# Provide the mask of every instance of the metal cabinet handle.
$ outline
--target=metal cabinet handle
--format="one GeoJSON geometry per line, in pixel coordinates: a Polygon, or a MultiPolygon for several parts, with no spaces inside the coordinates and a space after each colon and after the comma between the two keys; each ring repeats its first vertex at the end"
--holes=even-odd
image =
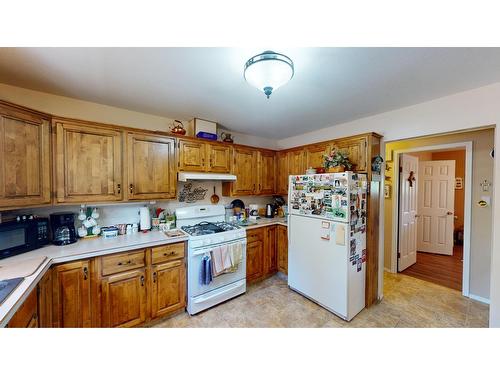
{"type": "Polygon", "coordinates": [[[133,191],[133,184],[130,184],[129,187],[129,191],[132,195],[133,191]]]}
{"type": "Polygon", "coordinates": [[[177,253],[174,251],[169,252],[171,253],[163,253],[163,256],[175,255],[177,253]]]}
{"type": "Polygon", "coordinates": [[[155,272],[157,271],[153,272],[153,283],[156,283],[157,277],[157,272],[155,272]]]}
{"type": "Polygon", "coordinates": [[[144,276],[141,276],[140,280],[141,282],[141,286],[144,286],[144,280],[145,280],[144,276]]]}
{"type": "Polygon", "coordinates": [[[126,265],[134,265],[136,264],[131,262],[133,261],[129,260],[128,261],[123,263],[121,262],[120,261],[117,265],[119,266],[126,265]]]}
{"type": "Polygon", "coordinates": [[[88,268],[86,267],[83,268],[84,280],[87,280],[88,278],[88,268]]]}
{"type": "Polygon", "coordinates": [[[121,194],[121,184],[117,184],[117,186],[118,194],[121,194]]]}

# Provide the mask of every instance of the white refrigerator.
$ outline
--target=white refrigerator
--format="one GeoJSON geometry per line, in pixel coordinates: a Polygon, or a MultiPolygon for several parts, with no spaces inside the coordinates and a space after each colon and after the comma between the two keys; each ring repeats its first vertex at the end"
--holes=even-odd
{"type": "Polygon", "coordinates": [[[366,230],[367,181],[366,175],[350,172],[289,176],[289,184],[288,205],[289,209],[288,228],[288,283],[289,287],[312,300],[345,320],[349,321],[365,307],[366,230]]]}

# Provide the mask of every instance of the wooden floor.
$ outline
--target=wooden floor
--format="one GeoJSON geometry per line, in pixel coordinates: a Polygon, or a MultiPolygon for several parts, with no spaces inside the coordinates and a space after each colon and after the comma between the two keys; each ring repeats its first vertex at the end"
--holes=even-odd
{"type": "Polygon", "coordinates": [[[417,252],[417,262],[405,270],[400,273],[417,278],[457,290],[462,291],[463,255],[463,247],[459,245],[455,245],[452,256],[434,254],[421,252],[417,252]]]}

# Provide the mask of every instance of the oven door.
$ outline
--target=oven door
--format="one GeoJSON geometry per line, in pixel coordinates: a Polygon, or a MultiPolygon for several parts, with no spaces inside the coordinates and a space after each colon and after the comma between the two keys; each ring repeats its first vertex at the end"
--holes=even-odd
{"type": "Polygon", "coordinates": [[[191,249],[189,253],[188,264],[188,293],[189,297],[195,297],[216,289],[246,278],[246,239],[239,239],[239,240],[228,242],[223,244],[228,245],[240,242],[243,247],[243,258],[241,263],[236,271],[231,273],[226,273],[213,278],[212,282],[208,285],[203,285],[201,282],[201,276],[202,258],[214,248],[213,245],[206,247],[195,249],[191,249]]]}

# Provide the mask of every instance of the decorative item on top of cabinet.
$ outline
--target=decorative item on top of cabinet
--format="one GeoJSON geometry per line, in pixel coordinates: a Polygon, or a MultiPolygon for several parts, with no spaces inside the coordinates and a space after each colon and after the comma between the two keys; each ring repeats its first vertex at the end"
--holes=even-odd
{"type": "Polygon", "coordinates": [[[256,228],[258,229],[247,230],[247,248],[246,271],[247,282],[250,283],[254,281],[260,280],[264,275],[264,232],[264,228],[256,228]]]}
{"type": "Polygon", "coordinates": [[[34,289],[29,295],[26,299],[21,306],[10,320],[8,324],[8,328],[37,328],[39,325],[37,310],[38,300],[37,293],[37,289],[34,289]]]}
{"type": "Polygon", "coordinates": [[[55,119],[54,124],[56,131],[56,144],[55,149],[57,202],[83,202],[118,201],[123,199],[122,172],[122,131],[96,126],[90,123],[55,119]]]}
{"type": "Polygon", "coordinates": [[[278,224],[277,229],[277,241],[278,263],[277,267],[279,272],[281,272],[286,275],[288,271],[288,242],[287,227],[278,224]]]}
{"type": "Polygon", "coordinates": [[[91,327],[91,311],[90,274],[90,261],[85,260],[66,263],[55,266],[52,271],[53,287],[53,292],[52,296],[53,302],[53,327],[74,328],[91,327]]]}
{"type": "Polygon", "coordinates": [[[50,204],[51,200],[50,143],[50,125],[48,116],[26,110],[0,102],[0,210],[28,206],[34,206],[50,204]]]}
{"type": "Polygon", "coordinates": [[[176,179],[175,156],[175,139],[170,137],[154,136],[137,133],[128,133],[127,138],[128,170],[128,175],[126,187],[127,196],[129,200],[172,199],[176,197],[176,179]]]}

